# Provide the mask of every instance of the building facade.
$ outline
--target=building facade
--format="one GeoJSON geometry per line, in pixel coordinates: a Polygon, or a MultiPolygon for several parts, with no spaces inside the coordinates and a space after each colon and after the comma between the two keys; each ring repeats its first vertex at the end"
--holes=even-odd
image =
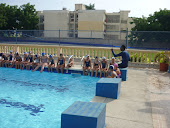
{"type": "Polygon", "coordinates": [[[62,38],[73,38],[71,37],[78,38],[95,38],[110,39],[108,38],[117,39],[125,39],[126,35],[126,32],[124,32],[129,26],[129,20],[132,20],[127,15],[131,12],[129,11],[123,11],[111,13],[108,13],[104,10],[87,10],[85,9],[85,5],[81,4],[76,4],[75,7],[75,11],[67,11],[65,7],[63,10],[45,10],[41,12],[38,12],[38,16],[40,17],[39,28],[41,30],[45,30],[44,32],[44,36],[47,37],[58,37],[59,33],[58,32],[60,31],[56,31],[54,30],[59,30],[63,33],[59,36],[62,38]],[[122,31],[121,35],[120,31],[122,31]]]}

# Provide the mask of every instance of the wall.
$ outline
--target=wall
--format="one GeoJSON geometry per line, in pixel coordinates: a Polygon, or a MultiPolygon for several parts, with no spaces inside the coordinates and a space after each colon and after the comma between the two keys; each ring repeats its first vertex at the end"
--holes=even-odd
{"type": "Polygon", "coordinates": [[[75,8],[76,12],[78,10],[86,10],[86,9],[85,5],[81,4],[75,4],[75,8]]]}
{"type": "Polygon", "coordinates": [[[105,15],[105,11],[103,10],[87,10],[85,11],[78,11],[78,31],[79,29],[78,37],[85,38],[89,38],[91,37],[91,32],[89,31],[95,31],[95,32],[92,36],[94,38],[104,38],[103,31],[104,33],[104,25],[105,15]],[[89,32],[86,32],[87,30],[89,32]],[[85,29],[86,31],[84,31],[85,29]]]}
{"type": "MultiPolygon", "coordinates": [[[[55,11],[49,10],[51,11],[45,10],[44,13],[44,30],[68,30],[69,28],[68,24],[69,22],[69,11],[65,10],[57,11],[59,10],[53,10],[55,11]]],[[[44,34],[45,37],[58,37],[59,34],[58,31],[54,32],[55,31],[45,31],[44,34]]],[[[63,37],[68,37],[68,32],[66,31],[61,33],[63,34],[59,36],[62,38],[63,37]]]]}

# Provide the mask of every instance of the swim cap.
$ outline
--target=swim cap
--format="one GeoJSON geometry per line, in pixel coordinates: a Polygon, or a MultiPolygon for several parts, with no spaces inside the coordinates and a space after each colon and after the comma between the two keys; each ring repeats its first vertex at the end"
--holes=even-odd
{"type": "Polygon", "coordinates": [[[69,60],[74,56],[72,55],[70,55],[69,58],[69,60]]]}
{"type": "Polygon", "coordinates": [[[96,56],[95,59],[99,57],[97,56],[96,56]]]}
{"type": "Polygon", "coordinates": [[[111,58],[115,60],[115,57],[113,57],[111,58]]]}
{"type": "Polygon", "coordinates": [[[27,52],[30,54],[31,52],[32,51],[27,52]]]}
{"type": "Polygon", "coordinates": [[[54,56],[51,55],[48,57],[52,58],[54,56]]]}
{"type": "Polygon", "coordinates": [[[88,53],[86,56],[87,57],[89,57],[88,53]]]}
{"type": "Polygon", "coordinates": [[[0,53],[0,56],[4,55],[2,54],[4,53],[0,53]]]}
{"type": "Polygon", "coordinates": [[[102,58],[103,60],[107,58],[103,56],[102,58]]]}
{"type": "Polygon", "coordinates": [[[118,67],[118,64],[116,63],[114,63],[114,67],[118,67]]]}
{"type": "Polygon", "coordinates": [[[112,65],[110,65],[109,69],[113,70],[114,68],[114,66],[112,65]]]}
{"type": "Polygon", "coordinates": [[[16,55],[18,55],[18,52],[15,52],[16,55]]]}
{"type": "Polygon", "coordinates": [[[43,52],[42,55],[43,56],[46,54],[43,52]]]}
{"type": "Polygon", "coordinates": [[[14,51],[10,50],[10,53],[14,51]]]}
{"type": "Polygon", "coordinates": [[[24,51],[24,55],[29,53],[25,52],[24,51]]]}

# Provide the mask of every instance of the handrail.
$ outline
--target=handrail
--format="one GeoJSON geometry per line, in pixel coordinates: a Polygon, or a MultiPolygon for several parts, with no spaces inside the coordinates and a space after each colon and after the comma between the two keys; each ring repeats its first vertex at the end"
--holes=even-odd
{"type": "MultiPolygon", "coordinates": [[[[56,57],[59,56],[60,53],[63,53],[64,56],[67,57],[70,55],[74,55],[75,58],[81,58],[87,54],[89,54],[92,59],[94,59],[96,55],[97,56],[101,59],[104,55],[109,61],[113,55],[109,47],[89,47],[71,46],[65,46],[47,45],[41,45],[23,44],[0,44],[0,52],[7,53],[11,52],[10,51],[10,50],[17,51],[21,54],[22,54],[25,52],[31,51],[33,54],[37,54],[41,55],[43,51],[44,53],[45,51],[46,55],[50,55],[51,54],[56,57]]],[[[155,50],[141,50],[131,49],[127,49],[127,52],[128,50],[130,56],[131,62],[136,63],[154,64],[158,64],[155,62],[154,61],[154,57],[157,56],[155,55],[161,51],[155,50]]],[[[114,50],[116,54],[120,52],[120,49],[118,48],[114,48],[114,50]]],[[[166,55],[170,57],[170,51],[165,51],[166,55]]],[[[120,60],[122,58],[118,57],[117,56],[116,60],[120,60]]]]}

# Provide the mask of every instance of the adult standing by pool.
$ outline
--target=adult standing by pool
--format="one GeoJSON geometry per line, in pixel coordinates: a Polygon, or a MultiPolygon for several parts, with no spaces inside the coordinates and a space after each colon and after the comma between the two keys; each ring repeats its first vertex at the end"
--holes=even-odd
{"type": "Polygon", "coordinates": [[[119,68],[124,68],[128,67],[128,61],[130,61],[129,53],[126,51],[124,50],[126,49],[125,45],[122,45],[120,48],[120,49],[122,52],[118,54],[115,54],[113,50],[114,49],[111,49],[112,53],[113,53],[114,57],[121,56],[122,58],[122,63],[118,64],[119,68]]]}

